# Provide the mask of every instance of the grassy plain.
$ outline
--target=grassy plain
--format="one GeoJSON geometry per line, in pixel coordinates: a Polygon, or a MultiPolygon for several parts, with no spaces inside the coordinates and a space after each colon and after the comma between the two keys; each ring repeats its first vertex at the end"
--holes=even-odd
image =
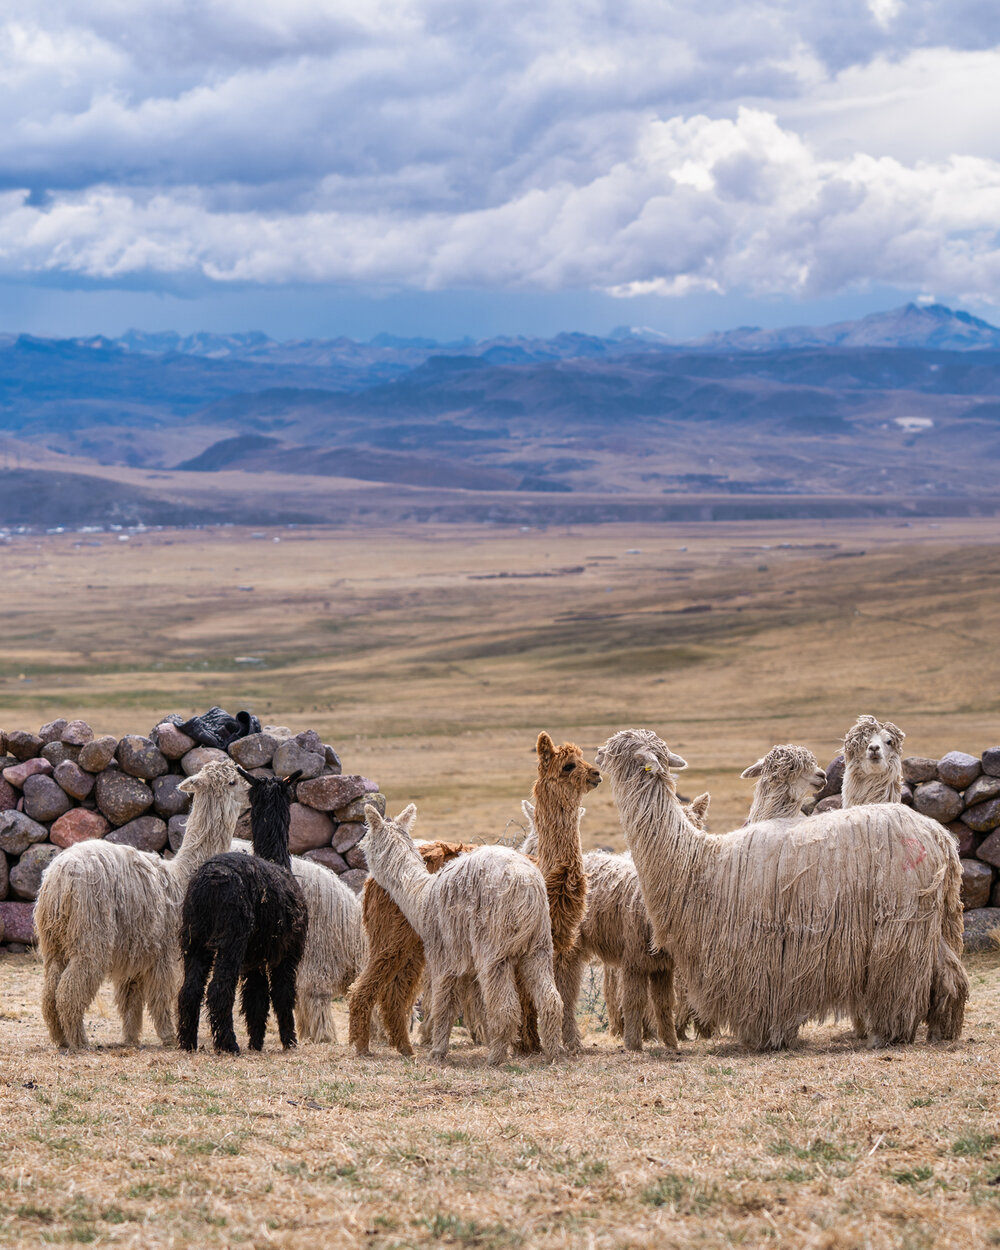
{"type": "MultiPolygon", "coordinates": [[[[0,728],[35,725],[55,715],[84,715],[101,732],[146,732],[164,712],[251,705],[265,720],[318,729],[340,748],[346,771],[362,771],[378,779],[394,807],[417,801],[424,835],[501,837],[533,782],[532,745],[540,728],[594,750],[612,730],[628,725],[652,726],[689,760],[686,791],[712,790],[715,828],[743,820],[750,794],[739,772],[775,742],[802,741],[825,763],[859,711],[891,717],[908,732],[907,752],[934,755],[956,746],[977,751],[1000,740],[1000,521],[993,519],[818,521],[693,525],[568,527],[546,531],[432,526],[399,530],[228,529],[148,532],[120,542],[114,535],[19,537],[0,549],[0,728]]],[[[610,796],[602,786],[590,800],[583,830],[587,844],[621,844],[610,796]]]]}
{"type": "MultiPolygon", "coordinates": [[[[532,743],[540,727],[594,750],[613,729],[630,724],[653,726],[691,761],[686,791],[712,790],[715,828],[743,820],[750,794],[738,772],[775,741],[804,741],[825,761],[859,710],[890,716],[907,730],[913,753],[982,748],[1000,739],[1000,535],[996,521],[846,522],[509,530],[438,528],[402,531],[239,530],[19,538],[0,548],[3,641],[0,650],[0,727],[34,726],[54,715],[84,715],[102,732],[146,731],[164,711],[246,706],[296,728],[315,726],[341,748],[345,767],[378,777],[394,809],[415,798],[424,835],[509,835],[533,779],[532,743]]],[[[341,1046],[311,1046],[230,1060],[116,1046],[118,1023],[105,990],[87,1022],[99,1050],[68,1057],[50,1048],[38,1014],[39,968],[32,955],[0,955],[0,1244],[153,1247],[614,1247],[763,1246],[918,1250],[998,1244],[1000,961],[974,957],[967,1031],[955,1045],[865,1053],[831,1025],[808,1029],[797,1053],[749,1056],[726,1040],[686,1043],[676,1057],[655,1048],[640,1058],[622,1053],[592,1016],[582,1059],[552,1068],[530,1059],[493,1073],[461,1034],[449,1068],[387,1055],[360,1061],[341,1046]]],[[[605,787],[591,795],[584,827],[587,844],[622,844],[605,787]]]]}

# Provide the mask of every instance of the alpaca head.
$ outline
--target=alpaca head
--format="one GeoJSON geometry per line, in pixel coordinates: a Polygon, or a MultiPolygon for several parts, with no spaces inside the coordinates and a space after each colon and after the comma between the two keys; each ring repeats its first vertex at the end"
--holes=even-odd
{"type": "Polygon", "coordinates": [[[674,753],[652,730],[629,729],[619,731],[608,739],[597,753],[596,762],[599,768],[609,776],[613,786],[660,783],[672,793],[676,794],[676,784],[670,772],[671,768],[679,771],[687,767],[686,760],[674,753]]]}
{"type": "Polygon", "coordinates": [[[541,792],[557,796],[569,806],[579,806],[580,798],[600,784],[601,778],[600,770],[585,760],[579,747],[572,743],[565,743],[557,747],[549,735],[543,731],[538,737],[536,745],[538,764],[538,778],[533,789],[536,800],[541,792]]]}
{"type": "Polygon", "coordinates": [[[298,770],[284,778],[273,776],[256,776],[237,765],[237,771],[248,784],[251,807],[269,799],[279,798],[289,804],[294,798],[294,785],[302,777],[302,770],[298,770]]]}
{"type": "Polygon", "coordinates": [[[801,802],[810,792],[821,789],[826,783],[826,774],[819,766],[814,754],[805,747],[791,744],[775,746],[755,763],[742,772],[741,778],[756,780],[755,794],[763,789],[773,787],[781,790],[784,799],[797,809],[801,802]]]}
{"type": "Polygon", "coordinates": [[[900,748],[906,735],[892,722],[880,722],[873,715],[862,715],[846,734],[844,740],[845,766],[866,774],[892,773],[901,768],[900,748]]]}
{"type": "Polygon", "coordinates": [[[236,765],[228,760],[209,760],[197,774],[187,777],[179,783],[177,788],[184,793],[192,795],[195,802],[213,800],[232,809],[234,822],[245,805],[247,790],[236,765]]]}
{"type": "Polygon", "coordinates": [[[364,809],[366,833],[358,844],[369,858],[369,848],[381,844],[394,843],[398,845],[407,845],[417,852],[411,832],[415,824],[417,810],[415,804],[411,803],[394,819],[382,816],[376,807],[366,803],[364,809]]]}
{"type": "Polygon", "coordinates": [[[706,819],[711,800],[709,792],[703,792],[684,805],[684,810],[688,818],[695,827],[704,830],[706,826],[706,819]]]}
{"type": "Polygon", "coordinates": [[[269,776],[257,777],[240,767],[238,771],[249,786],[249,797],[251,813],[251,838],[255,854],[290,867],[288,856],[288,838],[290,822],[290,806],[295,796],[294,784],[301,776],[301,769],[283,779],[269,776]]]}

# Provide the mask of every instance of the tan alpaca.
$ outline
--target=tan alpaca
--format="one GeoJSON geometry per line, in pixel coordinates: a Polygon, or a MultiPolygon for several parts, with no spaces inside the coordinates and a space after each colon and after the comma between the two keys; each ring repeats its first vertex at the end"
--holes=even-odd
{"type": "Polygon", "coordinates": [[[842,808],[871,804],[900,801],[903,781],[900,747],[906,735],[892,722],[879,722],[874,716],[862,714],[844,737],[844,755],[845,763],[842,787],[842,808]]]}
{"type": "Polygon", "coordinates": [[[756,784],[747,824],[770,819],[778,819],[801,816],[801,803],[810,793],[821,789],[826,783],[826,774],[819,766],[814,754],[806,748],[792,744],[776,745],[740,775],[744,779],[756,779],[756,784]]]}
{"type": "Polygon", "coordinates": [[[209,761],[199,773],[180,782],[179,789],[194,796],[182,846],[172,860],[97,839],[77,843],[57,856],[44,873],[35,910],[35,922],[44,968],[42,1011],[53,1043],[73,1050],[87,1047],[83,1017],[104,979],[112,979],[126,1046],[138,1045],[145,1003],[163,1045],[175,1043],[174,1012],[182,973],[179,942],[180,910],[187,884],[200,865],[214,855],[229,849],[238,816],[246,803],[246,785],[230,761],[209,761]]]}
{"type": "Polygon", "coordinates": [[[488,1064],[494,1066],[504,1063],[520,1026],[521,1011],[517,985],[518,979],[534,1005],[543,1049],[549,1058],[561,1054],[560,1029],[562,1005],[552,974],[553,948],[545,883],[539,871],[519,852],[500,846],[483,846],[457,858],[430,875],[410,835],[417,811],[411,803],[395,821],[383,819],[374,806],[365,806],[367,833],[361,842],[372,877],[387,891],[422,941],[432,986],[433,1012],[433,1057],[441,1061],[447,1054],[452,1023],[457,1009],[456,993],[463,978],[475,974],[482,994],[489,1044],[488,1064]]]}
{"type": "Polygon", "coordinates": [[[960,1032],[969,983],[962,964],[961,868],[953,838],[936,822],[899,804],[870,805],[793,820],[764,821],[715,837],[694,829],[681,811],[670,769],[687,767],[652,730],[622,730],[607,741],[596,757],[610,784],[643,891],[657,944],[672,951],[699,1017],[717,1027],[729,1028],[743,1044],[755,1049],[788,1047],[805,1021],[847,1012],[867,1022],[870,1046],[912,1042],[919,1024],[926,1021],[929,1040],[954,1039],[960,1032]]]}

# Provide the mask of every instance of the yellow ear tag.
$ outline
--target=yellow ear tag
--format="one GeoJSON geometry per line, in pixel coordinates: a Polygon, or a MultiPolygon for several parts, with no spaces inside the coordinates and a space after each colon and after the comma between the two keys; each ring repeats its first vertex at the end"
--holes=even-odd
{"type": "Polygon", "coordinates": [[[648,765],[644,767],[644,771],[649,772],[651,772],[651,766],[648,765]]]}

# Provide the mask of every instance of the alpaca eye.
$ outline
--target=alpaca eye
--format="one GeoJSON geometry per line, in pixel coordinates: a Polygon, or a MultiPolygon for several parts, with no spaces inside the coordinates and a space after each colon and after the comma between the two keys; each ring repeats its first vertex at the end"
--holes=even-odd
{"type": "Polygon", "coordinates": [[[568,763],[562,768],[563,773],[568,773],[573,771],[575,767],[575,763],[568,763]]]}

